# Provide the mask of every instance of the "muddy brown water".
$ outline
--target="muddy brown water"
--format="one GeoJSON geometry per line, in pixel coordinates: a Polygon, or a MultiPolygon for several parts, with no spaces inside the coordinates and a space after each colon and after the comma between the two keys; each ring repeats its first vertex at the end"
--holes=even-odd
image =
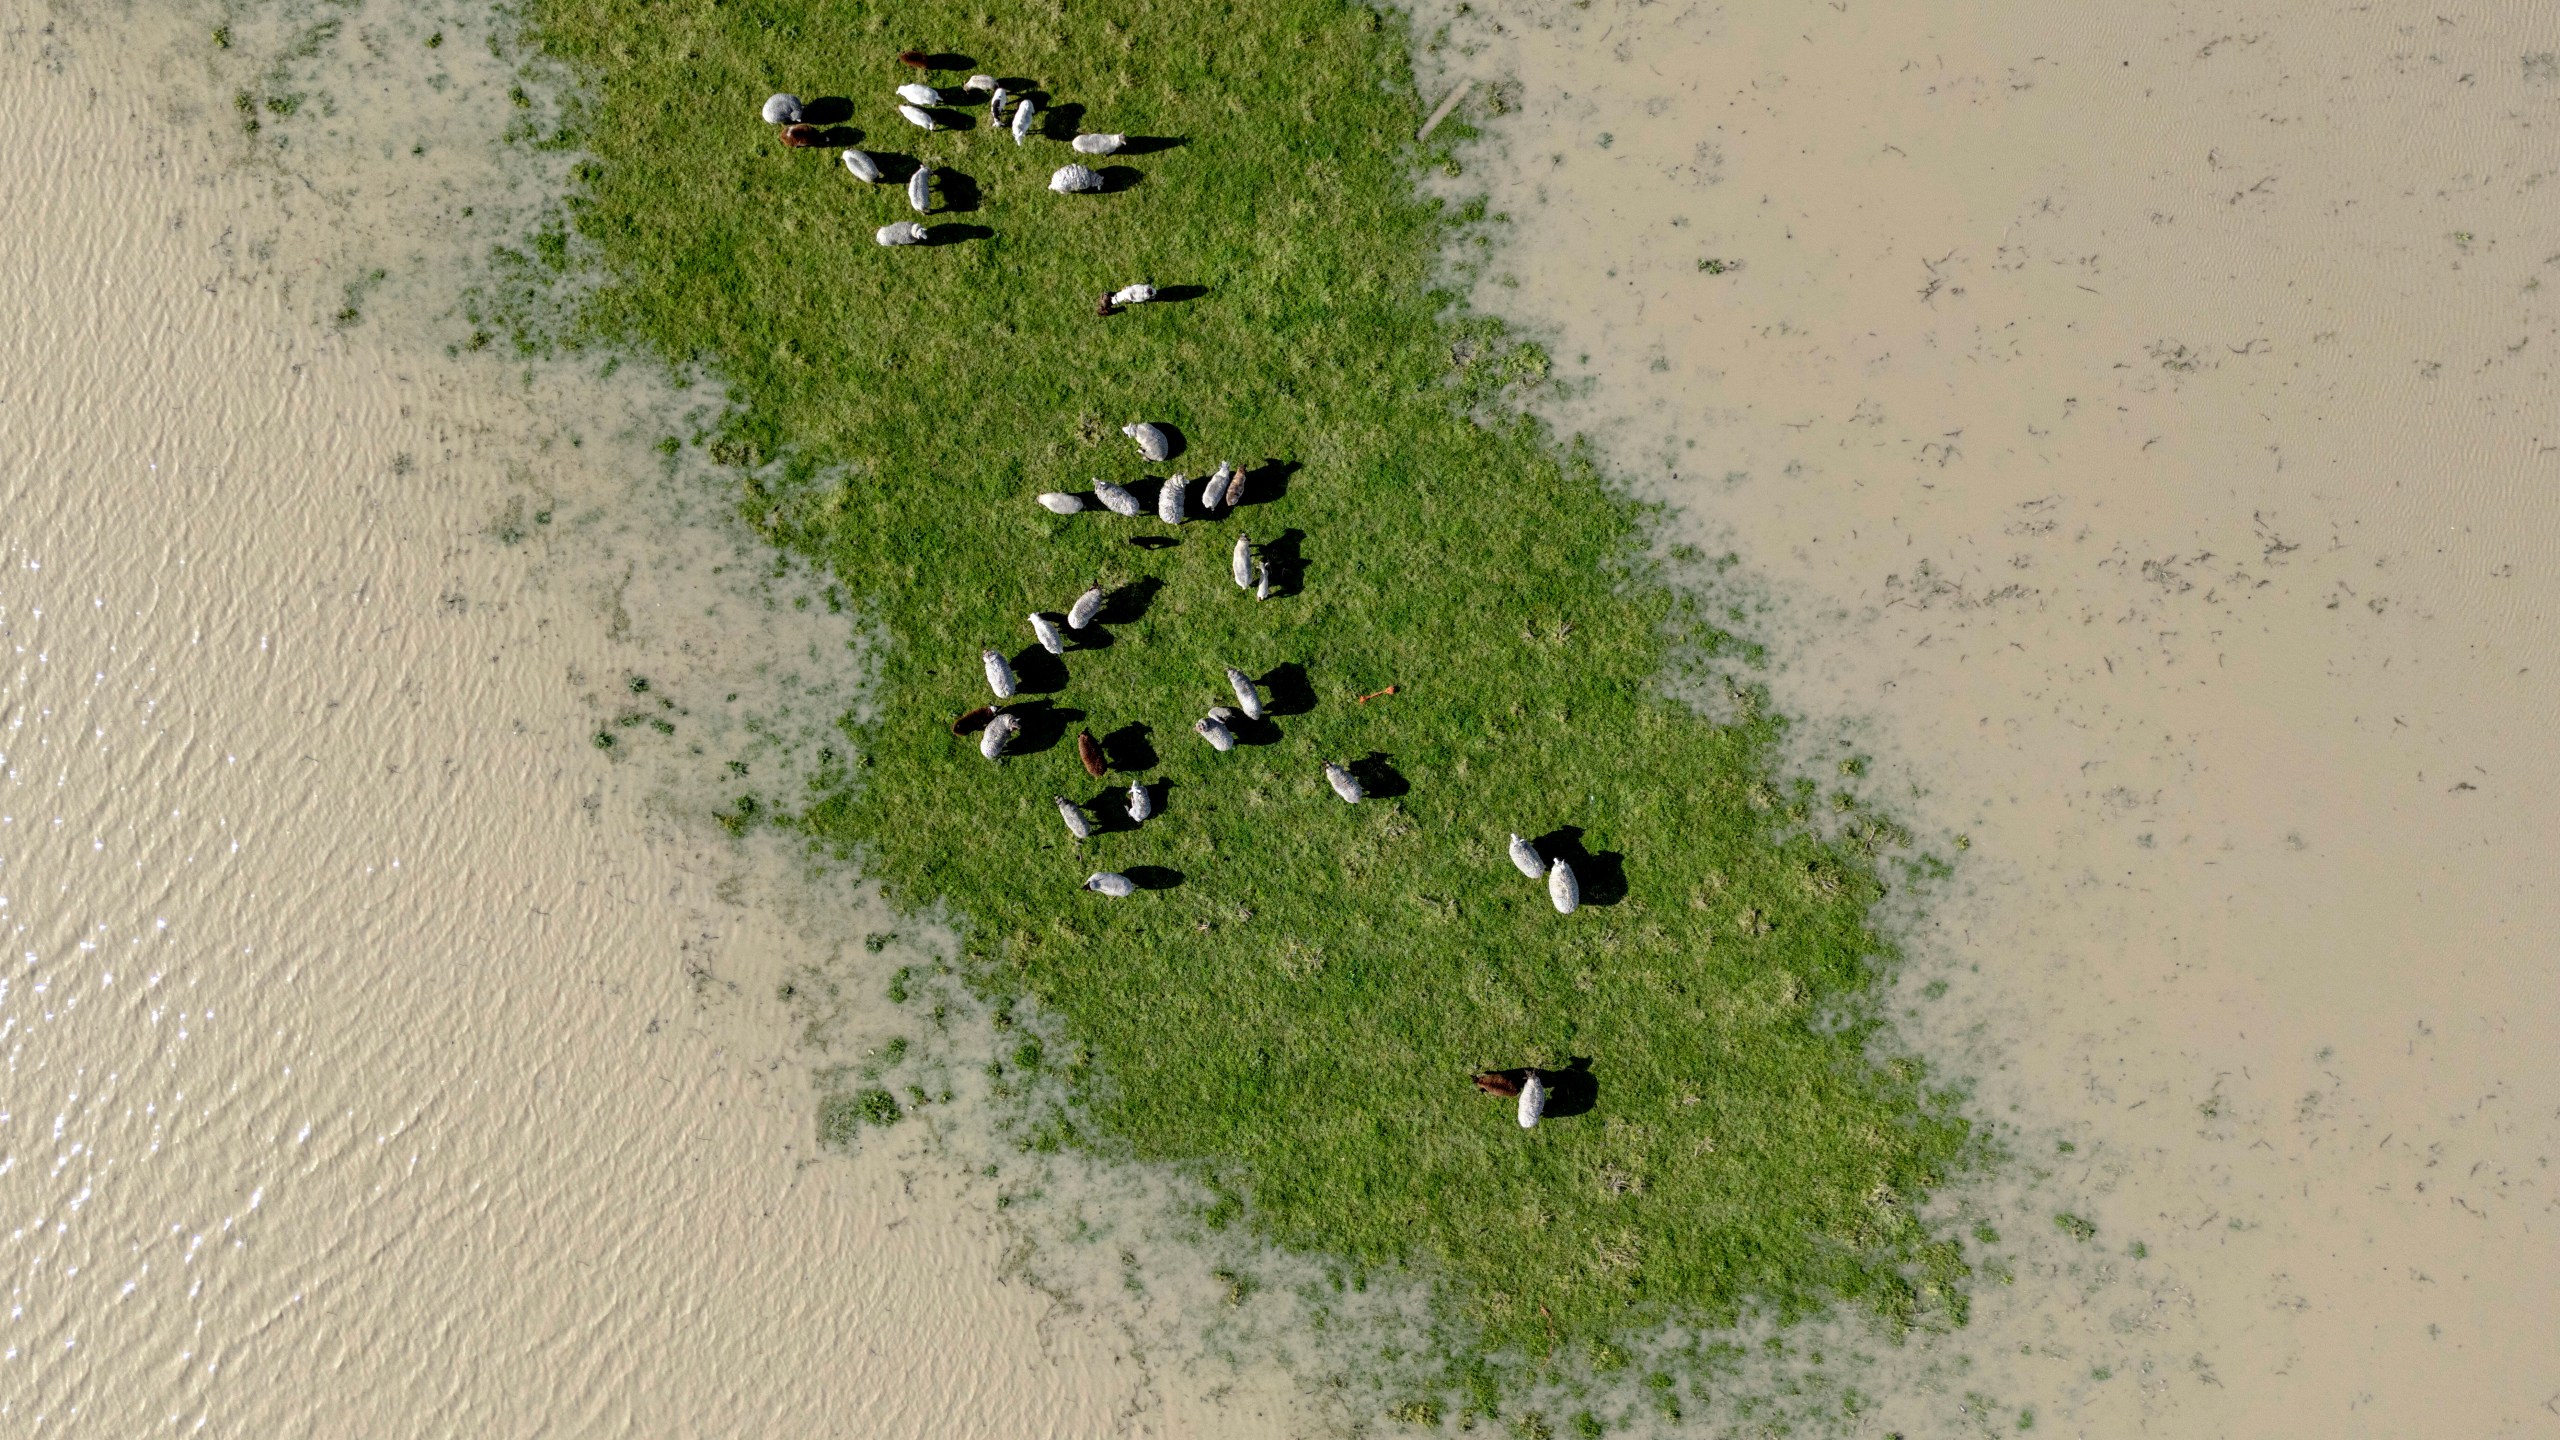
{"type": "Polygon", "coordinates": [[[1958,862],[1956,880],[1916,909],[1908,1025],[2025,1162],[2016,1188],[1962,1198],[2003,1233],[1968,1332],[1878,1357],[1859,1431],[2013,1428],[2095,1435],[2560,1434],[2560,1007],[2560,738],[2560,442],[2552,406],[2560,243],[2547,203],[2560,110],[2560,34],[2540,8],[2321,7],[2271,0],[2158,7],[1588,4],[1424,10],[1426,101],[1473,81],[1453,198],[1484,197],[1498,220],[1452,257],[1475,300],[1550,347],[1570,392],[1542,402],[1562,430],[1589,438],[1635,493],[1673,506],[1669,539],[1741,559],[1733,587],[1816,774],[1863,753],[1868,782],[1958,862]],[[2095,1224],[2087,1243],[2056,1230],[2056,1212],[2095,1224]]]}

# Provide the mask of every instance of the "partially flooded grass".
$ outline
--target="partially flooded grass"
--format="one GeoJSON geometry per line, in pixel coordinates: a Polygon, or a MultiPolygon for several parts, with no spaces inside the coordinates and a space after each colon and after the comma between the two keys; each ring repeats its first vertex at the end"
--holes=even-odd
{"type": "MultiPolygon", "coordinates": [[[[1001,1017],[1026,1001],[1057,1023],[1049,1044],[1015,1034],[989,1079],[1075,1099],[1024,1141],[1177,1164],[1218,1196],[1205,1214],[1362,1272],[1407,1269],[1441,1288],[1482,1409],[1525,1368],[1607,1371],[1618,1338],[1655,1325],[1852,1302],[1899,1324],[1961,1318],[1962,1253],[1914,1212],[1963,1151],[1967,1127],[1909,1060],[1879,1060],[1874,990],[1890,951],[1868,920],[1898,853],[1892,824],[1774,771],[1778,723],[1745,695],[1720,725],[1673,698],[1665,664],[1723,641],[1647,569],[1643,517],[1511,407],[1546,364],[1429,288],[1451,217],[1414,193],[1416,104],[1397,20],[1347,4],[966,6],[536,0],[529,33],[587,86],[575,231],[530,263],[598,266],[583,332],[725,380],[739,407],[721,428],[680,438],[737,467],[741,512],[771,540],[828,571],[885,644],[873,712],[817,793],[762,801],[865,866],[903,906],[959,917],[963,971],[1001,1017]],[[1129,158],[1115,194],[1060,198],[1043,187],[1063,143],[904,128],[889,99],[905,47],[966,51],[980,70],[1035,79],[1055,117],[1165,142],[1129,158]],[[1252,463],[1259,493],[1232,520],[1183,527],[1041,512],[1030,496],[1145,471],[1117,427],[1139,418],[1174,424],[1193,447],[1170,468],[1252,463]],[[786,152],[755,108],[771,90],[847,98],[862,148],[930,158],[969,211],[935,218],[957,243],[882,251],[869,232],[907,212],[897,189],[854,184],[825,151],[786,152]],[[1071,842],[1050,797],[1113,801],[1076,763],[1075,733],[1102,736],[1115,764],[1160,786],[1158,818],[1071,842]],[[985,699],[980,647],[1017,654],[1034,694],[1022,754],[989,766],[949,721],[985,699]],[[1527,1064],[1587,1073],[1587,1094],[1529,1132],[1469,1083],[1473,1070],[1527,1064]],[[1101,644],[1037,665],[1024,614],[1058,610],[1098,576],[1116,592],[1101,644]],[[1275,714],[1230,755],[1190,736],[1233,664],[1264,680],[1275,714]],[[1560,917],[1503,856],[1511,830],[1579,858],[1587,906],[1560,917]],[[1258,604],[1229,583],[1226,548],[1241,529],[1282,562],[1282,594],[1258,604]],[[1205,293],[1103,319],[1093,297],[1138,278],[1205,293]],[[1372,798],[1344,807],[1318,775],[1322,760],[1353,762],[1372,798]],[[1118,903],[1077,888],[1105,868],[1150,884],[1118,903]]],[[[909,1106],[892,1057],[830,1092],[821,1132],[845,1144],[909,1106]]]]}

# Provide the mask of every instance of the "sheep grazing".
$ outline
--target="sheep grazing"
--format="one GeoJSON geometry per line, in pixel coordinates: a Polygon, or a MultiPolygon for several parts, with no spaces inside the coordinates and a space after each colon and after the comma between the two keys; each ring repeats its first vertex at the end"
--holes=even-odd
{"type": "Polygon", "coordinates": [[[1204,516],[1214,513],[1224,503],[1233,474],[1231,465],[1222,461],[1205,484],[1202,497],[1202,509],[1204,516]]]}
{"type": "Polygon", "coordinates": [[[765,123],[778,125],[801,123],[805,106],[799,97],[786,93],[773,94],[763,105],[761,115],[765,123]]]}
{"type": "Polygon", "coordinates": [[[1134,518],[1144,513],[1144,508],[1131,491],[1113,482],[1097,480],[1095,484],[1095,495],[1107,509],[1120,516],[1134,518]]]}
{"type": "Polygon", "coordinates": [[[1483,1092],[1503,1098],[1515,1098],[1521,1091],[1521,1082],[1508,1073],[1500,1071],[1485,1071],[1473,1075],[1473,1082],[1483,1092]]]}
{"type": "Polygon", "coordinates": [[[1249,472],[1243,468],[1236,468],[1233,473],[1226,490],[1224,503],[1230,511],[1244,504],[1249,472]]]}
{"type": "Polygon", "coordinates": [[[901,221],[880,227],[875,233],[875,243],[885,247],[916,245],[924,242],[928,236],[925,227],[915,221],[901,221]]]}
{"type": "Polygon", "coordinates": [[[1522,1129],[1534,1128],[1542,1117],[1548,1098],[1547,1087],[1538,1071],[1533,1069],[1528,1072],[1520,1087],[1517,1111],[1517,1122],[1522,1129]]]}
{"type": "Polygon", "coordinates": [[[1135,893],[1135,884],[1125,875],[1113,871],[1093,874],[1083,885],[1084,889],[1109,897],[1123,898],[1135,893]]]}
{"type": "Polygon", "coordinates": [[[1254,590],[1255,597],[1258,601],[1269,599],[1275,592],[1267,562],[1256,560],[1257,581],[1254,590]]]}
{"type": "Polygon", "coordinates": [[[1046,652],[1053,655],[1064,654],[1064,637],[1056,624],[1043,614],[1034,612],[1027,617],[1036,639],[1046,652]]]}
{"type": "Polygon", "coordinates": [[[911,176],[907,184],[907,197],[911,207],[920,214],[928,213],[932,210],[931,187],[935,172],[930,164],[921,164],[911,176]]]}
{"type": "Polygon", "coordinates": [[[1016,109],[1010,125],[1010,133],[1018,147],[1031,135],[1037,118],[1038,108],[1034,101],[1024,98],[1016,109]]]}
{"type": "Polygon", "coordinates": [[[782,143],[789,148],[815,148],[824,143],[825,135],[818,127],[806,124],[793,124],[785,127],[781,133],[782,143]]]}
{"type": "Polygon", "coordinates": [[[1544,878],[1547,874],[1547,866],[1535,847],[1516,833],[1509,835],[1508,851],[1509,857],[1517,869],[1526,877],[1533,880],[1544,878]]]}
{"type": "Polygon", "coordinates": [[[977,94],[1002,93],[994,76],[983,74],[973,74],[963,83],[962,90],[977,94]]]}
{"type": "Polygon", "coordinates": [[[1008,89],[998,86],[993,90],[989,99],[989,122],[991,128],[1003,128],[1005,109],[1014,97],[1008,89]]]}
{"type": "Polygon", "coordinates": [[[1238,701],[1243,714],[1250,719],[1259,720],[1264,717],[1264,708],[1253,681],[1241,671],[1233,667],[1227,667],[1225,671],[1226,677],[1238,701]]]}
{"type": "Polygon", "coordinates": [[[857,179],[865,183],[876,184],[884,180],[884,174],[875,157],[856,149],[848,149],[842,152],[841,161],[845,169],[857,179]]]}
{"type": "Polygon", "coordinates": [[[951,728],[954,735],[964,735],[975,732],[989,723],[997,713],[994,706],[982,706],[965,713],[954,721],[951,728]]]}
{"type": "Polygon", "coordinates": [[[943,95],[933,87],[919,83],[908,83],[898,87],[896,92],[901,100],[916,106],[933,106],[943,103],[943,95]]]}
{"type": "Polygon", "coordinates": [[[1093,833],[1091,823],[1079,806],[1063,795],[1052,796],[1068,831],[1078,842],[1090,839],[1093,833]]]}
{"type": "Polygon", "coordinates": [[[1364,798],[1364,791],[1357,779],[1341,766],[1332,762],[1326,762],[1323,768],[1324,777],[1335,794],[1346,803],[1357,804],[1364,798]]]}
{"type": "Polygon", "coordinates": [[[1233,735],[1224,723],[1213,714],[1194,723],[1193,729],[1219,753],[1231,752],[1235,745],[1233,735]]]}
{"type": "Polygon", "coordinates": [[[1139,447],[1144,458],[1151,462],[1161,463],[1171,457],[1171,437],[1160,427],[1150,422],[1136,422],[1122,427],[1122,433],[1132,439],[1139,447]]]}
{"type": "Polygon", "coordinates": [[[1154,814],[1151,796],[1144,782],[1133,782],[1129,788],[1128,795],[1127,812],[1132,822],[1141,824],[1154,814]]]}
{"type": "Polygon", "coordinates": [[[991,761],[1000,761],[1007,747],[1020,729],[1020,720],[1008,713],[999,713],[989,723],[981,735],[980,748],[982,756],[991,761]]]}
{"type": "Polygon", "coordinates": [[[1141,282],[1120,289],[1109,296],[1113,305],[1131,305],[1147,303],[1157,299],[1157,289],[1151,283],[1141,282]]]}
{"type": "Polygon", "coordinates": [[[1071,148],[1078,153],[1099,156],[1116,154],[1126,145],[1127,136],[1120,134],[1082,134],[1071,140],[1071,148]]]}
{"type": "Polygon", "coordinates": [[[1105,775],[1107,769],[1104,751],[1088,730],[1078,732],[1077,753],[1079,761],[1091,777],[1099,779],[1105,775]]]}
{"type": "Polygon", "coordinates": [[[1568,915],[1574,912],[1580,902],[1580,892],[1577,878],[1571,866],[1561,858],[1552,863],[1547,872],[1548,889],[1551,902],[1558,913],[1568,915]]]}
{"type": "Polygon", "coordinates": [[[1080,164],[1070,164],[1057,168],[1048,183],[1048,188],[1058,194],[1074,194],[1098,192],[1104,188],[1103,178],[1096,172],[1080,164]]]}
{"type": "Polygon", "coordinates": [[[1159,488],[1157,500],[1157,517],[1165,524],[1179,526],[1186,521],[1187,476],[1176,474],[1163,481],[1159,488]]]}
{"type": "Polygon", "coordinates": [[[1001,700],[1012,699],[1016,693],[1016,678],[1006,658],[995,649],[984,649],[981,655],[986,679],[995,696],[1001,700]]]}
{"type": "Polygon", "coordinates": [[[1037,503],[1052,513],[1060,515],[1076,514],[1087,508],[1083,499],[1075,494],[1063,492],[1043,492],[1036,497],[1037,503]]]}
{"type": "Polygon", "coordinates": [[[1102,607],[1104,594],[1103,588],[1097,583],[1081,595],[1071,607],[1067,615],[1067,625],[1070,630],[1081,631],[1094,623],[1102,607]]]}
{"type": "Polygon", "coordinates": [[[941,128],[938,121],[928,111],[911,104],[901,104],[898,108],[898,113],[912,124],[927,131],[934,131],[941,128]]]}
{"type": "Polygon", "coordinates": [[[1239,589],[1253,589],[1253,559],[1249,534],[1240,533],[1235,542],[1231,556],[1231,575],[1239,589]]]}

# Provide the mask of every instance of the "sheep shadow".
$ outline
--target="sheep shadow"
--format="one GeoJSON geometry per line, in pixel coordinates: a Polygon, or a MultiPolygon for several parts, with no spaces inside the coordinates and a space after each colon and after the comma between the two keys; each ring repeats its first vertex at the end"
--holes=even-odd
{"type": "Polygon", "coordinates": [[[1174,548],[1181,542],[1174,537],[1163,535],[1142,535],[1140,536],[1124,537],[1124,543],[1140,549],[1152,551],[1174,548]]]}
{"type": "Polygon", "coordinates": [[[927,71],[974,71],[977,63],[972,57],[956,52],[935,52],[924,55],[922,68],[927,71]]]}
{"type": "Polygon", "coordinates": [[[970,224],[941,224],[927,227],[924,246],[936,247],[992,238],[994,231],[989,227],[970,224]]]}
{"type": "Polygon", "coordinates": [[[1360,783],[1368,798],[1393,798],[1410,793],[1410,785],[1392,765],[1384,752],[1371,751],[1367,756],[1352,762],[1345,767],[1360,783]]]}
{"type": "Polygon", "coordinates": [[[1283,498],[1288,492],[1291,479],[1302,467],[1301,462],[1267,459],[1259,464],[1245,467],[1245,504],[1264,504],[1283,498]]]}
{"type": "Polygon", "coordinates": [[[850,119],[853,112],[853,103],[847,96],[821,96],[803,103],[801,122],[823,127],[839,125],[850,119]]]}
{"type": "Polygon", "coordinates": [[[937,129],[952,131],[967,131],[979,128],[979,122],[974,116],[946,105],[916,107],[932,118],[937,129]]]}
{"type": "Polygon", "coordinates": [[[1154,891],[1170,890],[1182,884],[1187,877],[1179,870],[1157,865],[1132,866],[1122,872],[1139,890],[1154,891]]]}
{"type": "Polygon", "coordinates": [[[1316,696],[1304,666],[1294,661],[1275,667],[1260,677],[1258,682],[1266,693],[1265,710],[1271,716],[1284,716],[1308,713],[1316,707],[1316,696]]]}
{"type": "Polygon", "coordinates": [[[1209,288],[1201,285],[1173,285],[1158,287],[1155,298],[1150,304],[1177,304],[1203,297],[1209,293],[1209,288]]]}
{"type": "Polygon", "coordinates": [[[1102,182],[1100,194],[1118,194],[1134,189],[1144,179],[1144,173],[1134,167],[1122,165],[1100,167],[1097,172],[1102,182]]]}
{"type": "Polygon", "coordinates": [[[982,193],[974,178],[955,170],[938,170],[935,177],[940,194],[939,212],[964,214],[977,212],[982,207],[982,193]]]}
{"type": "Polygon", "coordinates": [[[857,146],[865,134],[860,128],[848,125],[821,126],[819,145],[825,148],[850,147],[857,146]]]}
{"type": "Polygon", "coordinates": [[[1159,577],[1145,577],[1110,591],[1106,595],[1097,620],[1103,624],[1127,624],[1136,622],[1144,617],[1164,583],[1159,577]]]}
{"type": "Polygon", "coordinates": [[[1123,145],[1117,153],[1132,156],[1152,154],[1189,145],[1187,137],[1160,137],[1126,136],[1123,145]]]}
{"type": "Polygon", "coordinates": [[[1276,594],[1293,595],[1301,592],[1305,566],[1303,552],[1304,532],[1291,527],[1260,547],[1259,557],[1268,570],[1276,594]]]}
{"type": "Polygon", "coordinates": [[[1580,889],[1580,903],[1587,906],[1611,906],[1623,900],[1628,892],[1621,852],[1592,852],[1583,844],[1583,828],[1566,825],[1536,838],[1534,843],[1541,857],[1549,861],[1564,860],[1573,870],[1580,889]]]}
{"type": "Polygon", "coordinates": [[[1142,722],[1131,722],[1100,738],[1099,743],[1110,768],[1124,772],[1141,772],[1155,768],[1161,761],[1151,741],[1151,727],[1142,722]]]}
{"type": "Polygon", "coordinates": [[[1011,663],[1015,673],[1017,693],[1029,695],[1054,694],[1064,690],[1068,677],[1067,668],[1060,657],[1035,644],[1014,656],[1011,663]]]}
{"type": "Polygon", "coordinates": [[[1042,138],[1055,141],[1071,141],[1080,131],[1086,107],[1079,103],[1070,102],[1052,109],[1046,107],[1047,96],[1037,94],[1034,98],[1044,106],[1036,117],[1038,124],[1037,132],[1042,138]]]}
{"type": "Polygon", "coordinates": [[[1072,727],[1086,718],[1084,711],[1056,706],[1045,700],[1033,700],[1009,705],[1006,711],[1015,717],[1020,727],[1015,739],[1007,748],[1007,755],[1035,754],[1045,752],[1060,743],[1072,727]]]}
{"type": "MultiPolygon", "coordinates": [[[[1570,1118],[1588,1113],[1597,1107],[1598,1078],[1591,1073],[1589,1057],[1573,1057],[1563,1069],[1542,1069],[1537,1071],[1547,1089],[1547,1099],[1541,1115],[1542,1120],[1570,1118]]],[[[1516,1067],[1487,1073],[1501,1075],[1515,1090],[1523,1085],[1532,1072],[1530,1067],[1516,1067]]]]}
{"type": "MultiPolygon", "coordinates": [[[[1141,829],[1141,822],[1131,819],[1128,813],[1129,786],[1107,787],[1085,805],[1097,818],[1096,833],[1122,833],[1141,829]]],[[[1148,823],[1153,823],[1165,814],[1172,782],[1159,780],[1133,782],[1150,797],[1150,814],[1148,823]]]]}
{"type": "Polygon", "coordinates": [[[1284,734],[1268,715],[1269,708],[1266,704],[1266,717],[1259,719],[1248,718],[1236,711],[1225,723],[1239,746],[1262,747],[1277,743],[1284,734]]]}

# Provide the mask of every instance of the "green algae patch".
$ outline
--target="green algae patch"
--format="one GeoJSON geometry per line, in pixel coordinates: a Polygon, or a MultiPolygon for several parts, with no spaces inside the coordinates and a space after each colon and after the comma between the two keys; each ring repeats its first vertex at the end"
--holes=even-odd
{"type": "MultiPolygon", "coordinates": [[[[874,711],[852,731],[859,761],[787,819],[859,859],[901,905],[955,916],[976,985],[1057,1018],[1056,1067],[1076,1089],[1075,1143],[1186,1168],[1228,1199],[1214,1209],[1290,1247],[1429,1277],[1474,1345],[1531,1357],[1581,1353],[1639,1326],[1852,1301],[1900,1322],[1961,1315],[1962,1259],[1913,1212],[1964,1149],[1966,1126],[1910,1062],[1879,1063],[1873,994],[1889,950],[1869,924],[1899,834],[1851,802],[1773,777],[1777,723],[1748,702],[1716,724],[1666,693],[1671,658],[1722,642],[1646,565],[1644,517],[1509,405],[1547,366],[1431,289],[1452,219],[1415,192],[1417,106],[1399,22],[1340,3],[787,5],[766,0],[534,0],[528,32],[586,86],[576,237],[602,275],[582,302],[585,335],[725,380],[739,409],[704,445],[738,469],[741,512],[774,542],[829,569],[882,640],[874,711]],[[961,53],[990,75],[1036,78],[1054,120],[1155,141],[1106,160],[1109,193],[1052,195],[1050,171],[1077,158],[1054,134],[1020,146],[984,124],[926,134],[893,109],[907,49],[961,53]],[[1210,524],[1048,514],[1033,495],[1179,470],[1198,476],[1223,458],[1254,467],[1252,504],[1210,524]],[[901,186],[858,184],[834,161],[840,143],[941,166],[943,244],[880,249],[872,230],[910,216],[901,186]],[[991,765],[952,720],[988,701],[981,648],[1016,656],[1026,687],[1016,753],[991,765]],[[1224,755],[1193,736],[1232,665],[1261,680],[1273,714],[1224,755]],[[756,111],[774,90],[851,101],[828,148],[787,151],[756,111]],[[1026,614],[1059,612],[1096,579],[1113,590],[1096,643],[1051,660],[1032,647],[1026,614]],[[1527,1131],[1470,1073],[1525,1064],[1570,1072],[1545,1123],[1527,1131]],[[1577,859],[1586,904],[1565,916],[1504,855],[1513,830],[1577,859]],[[1052,797],[1113,817],[1134,778],[1154,784],[1158,816],[1071,839],[1052,797]],[[1281,594],[1258,603],[1228,577],[1239,531],[1275,562],[1281,594]],[[1151,468],[1119,430],[1138,419],[1176,426],[1189,451],[1151,468]],[[1099,295],[1142,278],[1188,298],[1097,316],[1099,295]],[[1370,794],[1348,806],[1326,788],[1322,762],[1350,765],[1370,794]],[[1117,767],[1107,791],[1076,759],[1089,729],[1117,767]],[[1123,900],[1079,888],[1105,869],[1139,881],[1123,900]]],[[[839,1130],[884,1119],[842,1105],[839,1130]]]]}

